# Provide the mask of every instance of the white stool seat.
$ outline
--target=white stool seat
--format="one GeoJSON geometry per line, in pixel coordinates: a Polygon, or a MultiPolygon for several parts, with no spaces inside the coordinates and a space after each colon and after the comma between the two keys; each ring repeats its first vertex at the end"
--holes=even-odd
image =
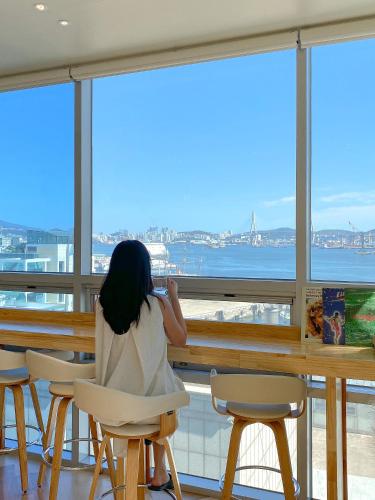
{"type": "MultiPolygon", "coordinates": [[[[7,385],[12,385],[23,384],[29,382],[30,380],[28,369],[25,367],[11,370],[7,370],[0,373],[0,384],[7,385]]],[[[73,360],[75,354],[71,351],[57,351],[51,350],[43,349],[37,351],[40,353],[45,354],[54,358],[67,361],[73,360]]],[[[30,379],[35,383],[37,380],[35,377],[30,379]]],[[[73,395],[73,388],[71,388],[70,394],[73,395]]],[[[7,351],[4,352],[7,353],[7,351]]]]}
{"type": "Polygon", "coordinates": [[[290,414],[291,408],[289,404],[251,404],[231,402],[227,402],[226,409],[232,414],[241,417],[252,419],[276,419],[283,418],[290,414]]]}
{"type": "Polygon", "coordinates": [[[0,384],[5,385],[16,385],[26,383],[29,381],[29,374],[27,369],[25,368],[19,368],[21,369],[10,370],[9,371],[0,373],[0,384]]]}
{"type": "Polygon", "coordinates": [[[74,388],[73,383],[51,383],[49,386],[49,392],[54,395],[64,397],[72,397],[73,399],[74,393],[74,388]]]}
{"type": "Polygon", "coordinates": [[[126,424],[122,426],[113,426],[102,424],[102,429],[108,433],[123,437],[125,438],[129,438],[137,436],[144,436],[146,437],[159,432],[160,430],[160,426],[156,424],[126,424]]]}
{"type": "Polygon", "coordinates": [[[74,359],[74,352],[72,351],[51,350],[46,349],[38,349],[37,352],[39,353],[48,355],[53,357],[56,359],[67,361],[70,361],[74,359]]]}

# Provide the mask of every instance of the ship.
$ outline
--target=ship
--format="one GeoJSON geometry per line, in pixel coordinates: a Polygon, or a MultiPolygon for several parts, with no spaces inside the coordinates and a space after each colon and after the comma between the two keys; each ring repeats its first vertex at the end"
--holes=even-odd
{"type": "Polygon", "coordinates": [[[177,265],[169,262],[169,253],[164,243],[144,243],[150,255],[151,259],[152,275],[180,274],[179,270],[177,265]]]}

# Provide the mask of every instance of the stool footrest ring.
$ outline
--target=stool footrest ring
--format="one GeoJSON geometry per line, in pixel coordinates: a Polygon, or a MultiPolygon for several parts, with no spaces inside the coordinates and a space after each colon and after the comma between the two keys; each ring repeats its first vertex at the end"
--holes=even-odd
{"type": "MultiPolygon", "coordinates": [[[[245,466],[237,467],[235,470],[236,472],[244,470],[263,470],[276,473],[281,474],[280,470],[272,467],[259,465],[247,465],[245,466]]],[[[298,498],[300,494],[300,486],[296,479],[293,476],[292,479],[294,486],[294,498],[298,498]]],[[[223,475],[222,475],[219,481],[219,488],[222,492],[225,474],[223,475]]],[[[234,497],[236,496],[232,495],[231,499],[238,500],[242,500],[238,497],[234,497]]]]}
{"type": "MultiPolygon", "coordinates": [[[[101,500],[109,496],[118,491],[125,489],[126,485],[127,484],[122,484],[104,492],[101,496],[97,497],[97,499],[95,500],[101,500]]],[[[168,490],[162,490],[161,492],[167,493],[167,494],[175,499],[176,499],[174,493],[168,490]]],[[[149,484],[138,484],[138,488],[148,488],[149,484]]]]}
{"type": "MultiPolygon", "coordinates": [[[[71,471],[75,471],[95,468],[96,464],[94,460],[94,463],[90,464],[83,464],[79,466],[73,466],[61,465],[59,470],[71,471]]],[[[42,451],[41,456],[43,462],[48,466],[52,466],[52,461],[54,459],[49,456],[49,452],[54,449],[54,446],[51,446],[42,451]]],[[[63,442],[64,445],[69,443],[82,442],[89,442],[101,444],[101,440],[99,440],[88,438],[76,438],[74,439],[70,439],[63,442]]],[[[102,464],[108,460],[103,457],[102,464]]]]}
{"type": "MultiPolygon", "coordinates": [[[[26,449],[30,447],[39,443],[40,443],[42,436],[42,432],[39,427],[34,426],[29,424],[25,424],[25,429],[31,429],[35,431],[39,434],[37,438],[34,441],[26,443],[26,449]]],[[[0,455],[3,455],[17,451],[18,451],[19,447],[16,447],[12,448],[1,448],[0,451],[0,455]]],[[[1,429],[4,430],[18,427],[14,424],[10,424],[12,425],[5,425],[1,426],[1,429]]]]}

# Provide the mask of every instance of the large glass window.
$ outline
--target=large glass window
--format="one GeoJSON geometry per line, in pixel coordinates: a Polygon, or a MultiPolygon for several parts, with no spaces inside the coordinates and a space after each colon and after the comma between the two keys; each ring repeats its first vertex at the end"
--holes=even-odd
{"type": "Polygon", "coordinates": [[[375,282],[375,180],[373,172],[375,160],[374,131],[375,98],[374,94],[375,78],[375,39],[312,48],[312,234],[312,278],[322,280],[364,282],[375,282]]]}
{"type": "Polygon", "coordinates": [[[0,271],[55,272],[71,272],[73,268],[74,159],[74,84],[64,84],[11,92],[0,93],[0,165],[1,173],[0,196],[0,271]]]}
{"type": "MultiPolygon", "coordinates": [[[[93,81],[93,205],[92,272],[106,273],[114,246],[123,239],[142,239],[150,252],[154,277],[166,275],[233,278],[254,278],[262,280],[295,279],[295,207],[296,87],[295,50],[291,50],[97,79],[93,81]]],[[[311,275],[313,280],[364,282],[375,282],[375,189],[372,185],[375,156],[373,142],[375,40],[367,40],[312,48],[312,224],[311,275]]],[[[74,175],[74,83],[0,93],[0,164],[3,181],[0,188],[0,271],[73,273],[74,175]]],[[[187,382],[192,404],[180,412],[180,427],[172,439],[179,471],[217,480],[224,471],[232,422],[213,413],[208,385],[187,382]]],[[[185,318],[250,323],[291,324],[291,306],[277,296],[284,284],[271,283],[276,293],[258,298],[253,281],[244,295],[224,293],[218,280],[181,280],[182,306],[185,318]],[[202,291],[185,288],[187,281],[204,283],[202,291]]],[[[0,291],[0,307],[8,307],[68,311],[73,309],[73,281],[77,307],[90,309],[90,301],[100,285],[101,276],[92,277],[89,283],[76,274],[57,277],[64,282],[60,294],[56,276],[36,277],[29,273],[30,291],[15,290],[20,286],[17,275],[7,279],[0,291]]],[[[349,497],[369,499],[374,485],[374,410],[370,404],[347,404],[349,497]]],[[[326,497],[325,400],[312,399],[313,445],[312,467],[314,496],[322,499],[326,497]]],[[[259,463],[279,467],[271,432],[260,426],[250,426],[243,435],[238,465],[259,463]]],[[[236,482],[281,491],[280,477],[256,472],[242,472],[236,476],[236,482]]],[[[296,421],[289,421],[288,430],[294,473],[297,464],[296,421]]],[[[49,406],[48,384],[38,381],[44,418],[49,406]]],[[[13,404],[8,393],[6,423],[14,423],[13,404]]],[[[35,422],[27,390],[26,409],[28,421],[35,422]]],[[[87,415],[80,415],[82,432],[87,432],[87,415]]],[[[349,381],[353,384],[373,386],[373,382],[349,381]]],[[[89,217],[82,219],[84,233],[90,222],[89,217]]],[[[228,280],[230,289],[237,287],[238,280],[228,280]]],[[[90,258],[83,244],[82,261],[90,258]]],[[[16,437],[11,428],[6,437],[16,437]]],[[[72,434],[69,418],[68,437],[72,434]]]]}
{"type": "Polygon", "coordinates": [[[185,299],[180,299],[181,308],[185,319],[192,319],[212,321],[223,321],[243,323],[275,324],[280,325],[290,325],[290,317],[291,309],[289,304],[262,303],[231,301],[209,300],[185,299]]]}
{"type": "Polygon", "coordinates": [[[151,254],[154,274],[173,274],[206,276],[293,279],[295,273],[295,51],[278,52],[98,79],[93,82],[93,225],[92,268],[94,272],[106,272],[114,245],[123,239],[136,238],[145,242],[151,254]]]}
{"type": "MultiPolygon", "coordinates": [[[[357,500],[375,500],[375,476],[374,472],[375,454],[375,432],[374,421],[375,407],[369,404],[348,403],[346,407],[347,417],[347,447],[348,469],[348,494],[350,499],[357,500]]],[[[314,498],[324,499],[327,497],[326,484],[326,401],[321,399],[312,399],[312,456],[313,490],[314,498]]]]}
{"type": "Polygon", "coordinates": [[[30,309],[37,310],[60,311],[68,312],[73,310],[73,294],[44,292],[40,291],[27,292],[20,290],[9,291],[5,290],[0,290],[0,308],[30,309]]]}

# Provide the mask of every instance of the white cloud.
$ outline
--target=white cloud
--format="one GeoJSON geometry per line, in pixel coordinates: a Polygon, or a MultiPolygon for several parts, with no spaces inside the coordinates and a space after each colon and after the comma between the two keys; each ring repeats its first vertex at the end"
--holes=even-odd
{"type": "Polygon", "coordinates": [[[274,200],[266,201],[264,202],[264,206],[268,207],[272,207],[285,205],[288,204],[293,203],[296,201],[296,197],[294,196],[288,196],[280,198],[274,200]]]}
{"type": "Polygon", "coordinates": [[[349,202],[355,201],[360,204],[370,204],[375,203],[375,191],[364,191],[362,192],[358,191],[353,192],[347,192],[330,195],[320,197],[319,201],[326,203],[349,202]]]}
{"type": "Polygon", "coordinates": [[[312,211],[312,219],[314,227],[317,230],[325,228],[330,229],[342,228],[350,230],[349,221],[351,221],[361,231],[366,231],[375,228],[375,203],[371,204],[365,204],[345,206],[333,206],[312,211]]]}

